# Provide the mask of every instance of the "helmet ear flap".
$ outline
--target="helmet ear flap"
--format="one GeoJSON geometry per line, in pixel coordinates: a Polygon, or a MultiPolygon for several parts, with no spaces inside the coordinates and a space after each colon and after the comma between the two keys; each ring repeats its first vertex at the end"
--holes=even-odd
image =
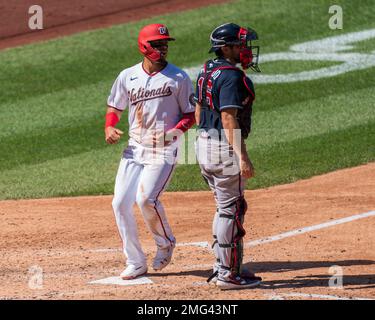
{"type": "Polygon", "coordinates": [[[148,58],[153,61],[158,61],[161,57],[160,52],[151,46],[151,44],[147,41],[143,41],[139,43],[139,48],[142,54],[148,58]]]}
{"type": "Polygon", "coordinates": [[[163,40],[175,40],[174,38],[170,37],[169,32],[167,28],[164,24],[151,24],[147,25],[140,30],[138,37],[138,47],[140,52],[145,56],[151,60],[155,61],[160,60],[161,56],[160,51],[155,48],[151,47],[150,41],[163,40]]]}

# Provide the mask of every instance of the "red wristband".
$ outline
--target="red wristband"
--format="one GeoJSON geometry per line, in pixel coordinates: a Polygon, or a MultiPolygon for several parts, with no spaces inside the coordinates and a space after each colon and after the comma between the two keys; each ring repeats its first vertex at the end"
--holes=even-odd
{"type": "Polygon", "coordinates": [[[116,113],[112,112],[108,113],[107,112],[106,117],[105,128],[110,127],[115,127],[116,125],[119,121],[119,119],[116,113]]]}
{"type": "Polygon", "coordinates": [[[183,116],[177,124],[176,123],[175,129],[178,129],[184,132],[185,132],[194,125],[195,121],[195,117],[194,112],[190,113],[183,114],[183,116]]]}

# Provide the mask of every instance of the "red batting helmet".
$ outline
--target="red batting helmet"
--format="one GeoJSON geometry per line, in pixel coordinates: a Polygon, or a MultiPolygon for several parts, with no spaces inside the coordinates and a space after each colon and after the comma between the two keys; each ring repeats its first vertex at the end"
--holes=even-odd
{"type": "Polygon", "coordinates": [[[160,59],[160,52],[154,48],[150,45],[150,41],[165,40],[176,40],[169,36],[168,30],[166,26],[162,24],[151,24],[146,26],[141,29],[138,38],[138,43],[139,49],[141,53],[152,61],[156,61],[160,59]]]}

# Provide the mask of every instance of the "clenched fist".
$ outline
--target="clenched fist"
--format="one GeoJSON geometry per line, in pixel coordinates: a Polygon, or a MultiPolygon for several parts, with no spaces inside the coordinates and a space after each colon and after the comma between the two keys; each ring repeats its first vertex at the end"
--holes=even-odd
{"type": "Polygon", "coordinates": [[[246,153],[245,157],[244,155],[242,155],[240,163],[241,175],[243,178],[248,179],[249,179],[255,176],[255,170],[253,165],[250,159],[246,153]]]}
{"type": "Polygon", "coordinates": [[[120,139],[123,134],[124,133],[120,130],[116,128],[110,126],[105,128],[105,139],[108,144],[116,144],[120,139]]]}

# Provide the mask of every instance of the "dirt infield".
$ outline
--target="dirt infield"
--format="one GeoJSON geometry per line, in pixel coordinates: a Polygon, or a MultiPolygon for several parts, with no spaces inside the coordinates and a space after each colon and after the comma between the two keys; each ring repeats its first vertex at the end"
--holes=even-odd
{"type": "Polygon", "coordinates": [[[30,30],[28,25],[29,19],[33,14],[29,14],[29,8],[36,2],[29,0],[20,0],[11,2],[3,0],[0,0],[0,8],[2,19],[0,19],[0,49],[22,45],[72,34],[83,31],[107,27],[112,25],[130,22],[163,14],[196,8],[206,6],[210,4],[217,3],[230,2],[226,0],[138,0],[136,3],[132,0],[108,0],[104,1],[100,0],[63,1],[55,0],[41,0],[37,2],[43,9],[43,25],[44,29],[38,30],[30,30]]]}
{"type": "MultiPolygon", "coordinates": [[[[265,189],[245,192],[249,206],[245,226],[248,232],[245,238],[246,247],[244,262],[264,278],[262,286],[256,289],[224,292],[205,282],[210,273],[213,257],[209,249],[200,242],[210,242],[211,222],[215,208],[210,192],[180,192],[164,194],[162,199],[179,245],[176,250],[171,264],[160,273],[150,270],[146,277],[154,283],[130,286],[87,284],[91,281],[117,276],[123,269],[124,259],[120,250],[120,242],[111,207],[111,196],[11,201],[0,201],[0,228],[2,232],[0,251],[2,258],[0,262],[0,299],[24,298],[29,299],[278,299],[375,298],[375,215],[329,227],[320,226],[316,231],[305,230],[273,242],[257,244],[252,241],[319,224],[375,210],[375,163],[350,169],[346,169],[290,184],[265,189]],[[341,266],[343,273],[343,288],[330,288],[329,283],[331,276],[329,268],[334,265],[341,266]],[[40,270],[41,280],[35,284],[35,270],[40,270]]],[[[142,242],[150,264],[155,251],[153,241],[145,226],[140,214],[137,210],[142,242]]]]}

